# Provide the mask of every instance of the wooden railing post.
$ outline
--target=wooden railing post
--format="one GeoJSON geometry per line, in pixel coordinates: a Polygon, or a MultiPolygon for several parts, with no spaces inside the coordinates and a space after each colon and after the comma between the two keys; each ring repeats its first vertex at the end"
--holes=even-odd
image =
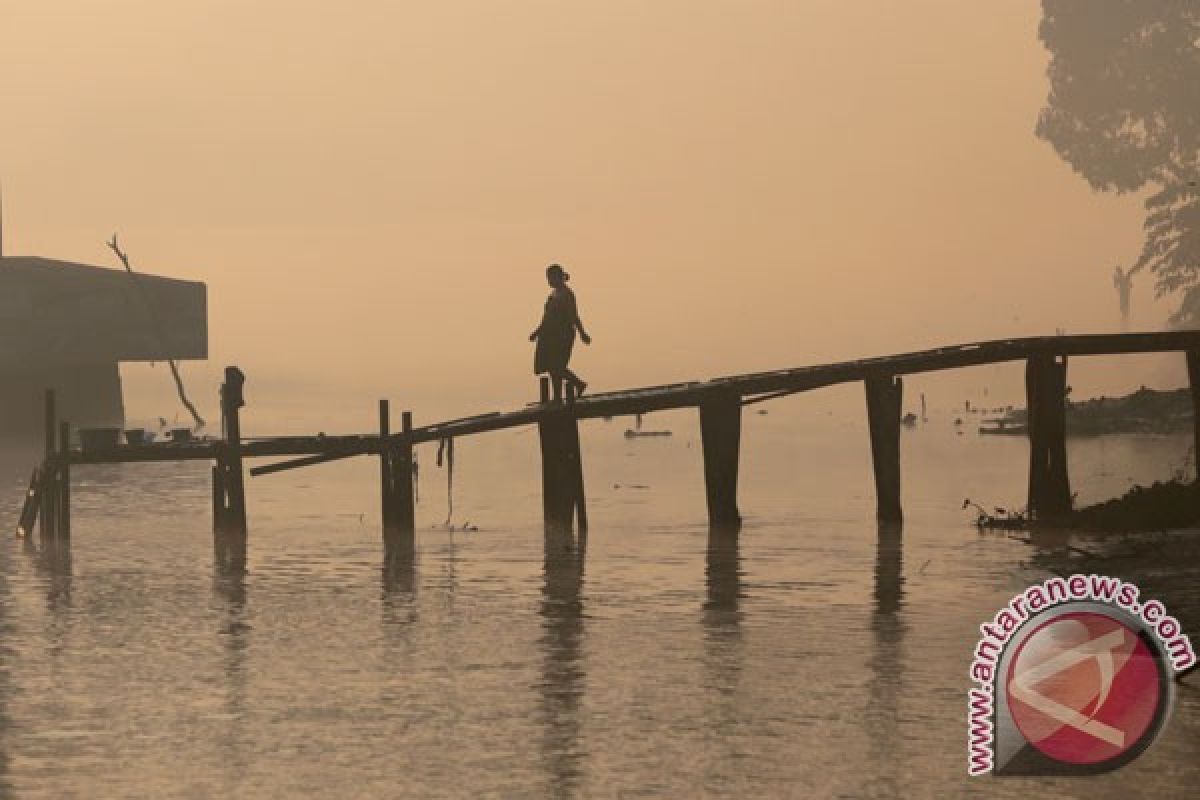
{"type": "Polygon", "coordinates": [[[710,524],[719,526],[740,525],[741,517],[737,502],[737,489],[740,447],[741,398],[735,393],[720,393],[701,401],[699,408],[704,464],[707,506],[710,524]]]}
{"type": "Polygon", "coordinates": [[[877,499],[877,520],[884,522],[902,522],[900,444],[902,405],[902,379],[895,376],[875,376],[865,379],[866,402],[877,499]]]}

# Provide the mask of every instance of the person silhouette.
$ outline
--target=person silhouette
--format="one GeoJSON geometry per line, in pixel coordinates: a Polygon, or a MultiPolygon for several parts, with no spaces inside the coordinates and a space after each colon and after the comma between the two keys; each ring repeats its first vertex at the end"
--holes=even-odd
{"type": "Polygon", "coordinates": [[[1133,270],[1125,271],[1119,265],[1114,268],[1113,283],[1119,294],[1119,305],[1121,317],[1122,329],[1128,329],[1130,313],[1130,298],[1132,287],[1133,270]]]}
{"type": "Polygon", "coordinates": [[[552,290],[545,304],[542,320],[538,326],[530,335],[529,339],[536,342],[534,361],[534,374],[548,374],[552,381],[554,401],[561,401],[563,380],[575,387],[576,396],[582,395],[587,386],[568,366],[577,330],[584,344],[590,345],[591,339],[579,317],[574,292],[566,285],[571,276],[559,264],[553,264],[546,268],[546,280],[552,290]]]}

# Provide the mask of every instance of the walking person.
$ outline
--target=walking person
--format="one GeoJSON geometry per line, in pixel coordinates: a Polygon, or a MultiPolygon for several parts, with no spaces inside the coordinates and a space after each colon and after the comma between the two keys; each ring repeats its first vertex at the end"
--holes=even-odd
{"type": "Polygon", "coordinates": [[[574,292],[567,286],[570,276],[559,264],[553,264],[546,268],[546,280],[552,290],[546,302],[541,322],[529,338],[536,343],[534,365],[534,374],[549,374],[552,383],[554,401],[559,402],[562,398],[562,385],[564,380],[574,387],[576,396],[582,395],[587,386],[568,366],[577,330],[584,344],[590,345],[591,340],[579,317],[574,292]]]}

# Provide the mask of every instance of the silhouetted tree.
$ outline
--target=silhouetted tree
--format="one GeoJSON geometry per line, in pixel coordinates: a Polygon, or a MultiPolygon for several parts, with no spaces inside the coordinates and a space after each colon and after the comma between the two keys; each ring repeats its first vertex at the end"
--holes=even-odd
{"type": "Polygon", "coordinates": [[[1049,98],[1039,117],[1035,132],[1097,190],[1122,193],[1150,187],[1156,190],[1146,200],[1145,240],[1141,255],[1129,274],[1147,267],[1155,273],[1158,296],[1183,291],[1183,303],[1171,320],[1176,323],[1200,322],[1200,295],[1190,290],[1200,284],[1200,82],[1200,3],[1192,0],[1044,0],[1040,38],[1051,54],[1049,98]]]}

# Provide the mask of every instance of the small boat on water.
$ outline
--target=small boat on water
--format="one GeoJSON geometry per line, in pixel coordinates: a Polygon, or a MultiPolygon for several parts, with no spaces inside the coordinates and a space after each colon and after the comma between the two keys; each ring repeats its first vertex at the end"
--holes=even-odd
{"type": "Polygon", "coordinates": [[[624,437],[627,439],[646,437],[667,437],[672,436],[672,432],[668,430],[642,430],[642,415],[638,413],[635,417],[635,428],[625,430],[624,437]]]}
{"type": "Polygon", "coordinates": [[[997,419],[984,420],[984,424],[978,428],[978,433],[982,435],[1026,435],[1028,426],[1024,423],[1002,418],[996,418],[997,419]]]}

